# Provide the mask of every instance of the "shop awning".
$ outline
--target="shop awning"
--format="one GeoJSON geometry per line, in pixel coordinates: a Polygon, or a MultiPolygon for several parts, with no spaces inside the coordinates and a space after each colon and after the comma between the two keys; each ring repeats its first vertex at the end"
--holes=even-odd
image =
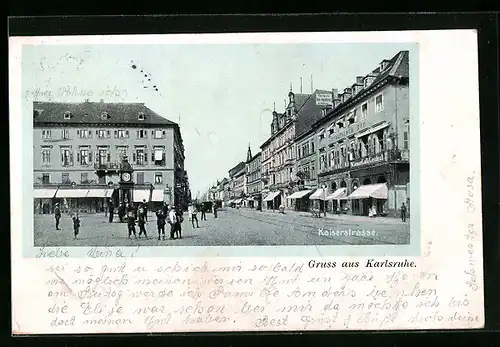
{"type": "Polygon", "coordinates": [[[61,190],[58,190],[56,194],[57,199],[58,198],[82,198],[86,197],[89,191],[89,189],[65,189],[61,190]]]}
{"type": "Polygon", "coordinates": [[[308,194],[312,192],[312,190],[303,190],[294,193],[287,197],[287,199],[298,199],[302,198],[308,194]]]}
{"type": "Polygon", "coordinates": [[[349,199],[364,199],[368,198],[383,199],[388,199],[388,189],[386,183],[382,183],[380,184],[364,185],[360,187],[347,197],[349,199]]]}
{"type": "Polygon", "coordinates": [[[323,188],[318,188],[309,198],[309,199],[314,200],[326,200],[327,194],[327,190],[323,188]]]}
{"type": "Polygon", "coordinates": [[[163,189],[155,189],[152,191],[151,200],[152,201],[156,202],[160,202],[164,201],[164,193],[163,189]]]}
{"type": "Polygon", "coordinates": [[[281,193],[279,192],[272,192],[268,194],[264,200],[265,201],[271,201],[275,199],[273,198],[275,198],[281,193]]]}
{"type": "Polygon", "coordinates": [[[236,204],[240,204],[242,201],[242,199],[237,199],[233,202],[236,204]]]}
{"type": "Polygon", "coordinates": [[[326,198],[326,200],[334,200],[341,199],[347,196],[347,191],[345,187],[344,188],[340,188],[326,198]]]}
{"type": "Polygon", "coordinates": [[[89,189],[88,193],[86,197],[97,198],[102,198],[106,197],[107,191],[107,189],[89,189]]]}
{"type": "Polygon", "coordinates": [[[362,137],[375,132],[389,126],[390,125],[388,122],[384,121],[383,122],[370,128],[355,135],[357,138],[362,137]]]}
{"type": "Polygon", "coordinates": [[[49,199],[54,198],[56,194],[57,190],[58,189],[34,189],[34,198],[49,199]]]}
{"type": "Polygon", "coordinates": [[[106,189],[106,193],[105,197],[111,197],[114,191],[114,189],[106,189]]]}
{"type": "Polygon", "coordinates": [[[133,192],[133,202],[141,202],[144,200],[146,200],[146,202],[149,202],[150,198],[150,192],[149,188],[148,190],[141,189],[143,190],[135,189],[133,192]]]}

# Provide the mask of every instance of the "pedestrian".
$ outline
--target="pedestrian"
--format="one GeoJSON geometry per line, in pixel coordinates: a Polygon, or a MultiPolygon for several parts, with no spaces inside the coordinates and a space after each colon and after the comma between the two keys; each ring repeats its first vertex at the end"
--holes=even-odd
{"type": "Polygon", "coordinates": [[[135,221],[133,210],[130,210],[128,213],[127,217],[128,235],[129,239],[131,238],[132,232],[134,236],[136,238],[137,238],[136,234],[135,221]]]}
{"type": "Polygon", "coordinates": [[[166,219],[166,215],[164,214],[162,209],[158,209],[156,213],[157,219],[158,236],[158,240],[160,240],[161,235],[163,236],[163,240],[165,240],[165,229],[166,219]]]}
{"type": "Polygon", "coordinates": [[[217,216],[217,207],[218,206],[214,205],[213,210],[214,218],[217,218],[218,214],[217,216]]]}
{"type": "Polygon", "coordinates": [[[79,215],[74,215],[72,218],[73,222],[74,234],[74,240],[75,238],[76,240],[79,233],[80,224],[80,220],[78,216],[79,215]]]}
{"type": "Polygon", "coordinates": [[[145,237],[147,240],[147,233],[145,227],[146,223],[145,216],[143,208],[140,208],[139,211],[138,216],[139,234],[139,239],[143,232],[145,237]]]}
{"type": "Polygon", "coordinates": [[[406,218],[407,208],[404,202],[403,202],[400,211],[401,209],[401,218],[402,222],[406,222],[406,218]]]}
{"type": "Polygon", "coordinates": [[[112,200],[110,199],[108,203],[109,215],[109,223],[112,223],[113,222],[114,212],[114,206],[112,200]]]}
{"type": "Polygon", "coordinates": [[[179,239],[182,239],[182,224],[184,220],[183,216],[183,212],[180,208],[174,211],[176,211],[176,227],[175,232],[176,234],[179,239]]]}
{"type": "Polygon", "coordinates": [[[204,204],[202,204],[201,207],[201,220],[206,220],[206,208],[204,204]]]}
{"type": "Polygon", "coordinates": [[[195,228],[195,220],[196,222],[196,228],[199,228],[199,223],[197,217],[198,210],[197,210],[196,206],[191,204],[188,208],[188,212],[192,223],[193,228],[195,228]]]}
{"type": "Polygon", "coordinates": [[[145,199],[143,199],[143,206],[142,206],[144,213],[143,211],[144,215],[144,218],[146,222],[148,221],[147,214],[148,209],[147,207],[147,203],[145,199]]]}
{"type": "Polygon", "coordinates": [[[121,221],[122,223],[125,215],[125,207],[123,203],[121,201],[118,208],[118,214],[120,223],[121,221]]]}
{"type": "Polygon", "coordinates": [[[171,229],[170,230],[170,239],[173,240],[175,235],[177,224],[177,217],[176,212],[174,206],[171,205],[170,208],[168,216],[168,221],[170,225],[171,229]]]}
{"type": "Polygon", "coordinates": [[[162,208],[163,213],[167,218],[168,216],[169,210],[169,206],[168,205],[164,200],[162,208]]]}
{"type": "Polygon", "coordinates": [[[59,203],[56,203],[55,206],[54,213],[56,224],[56,230],[60,230],[59,228],[59,224],[61,216],[61,212],[59,207],[59,203]]]}

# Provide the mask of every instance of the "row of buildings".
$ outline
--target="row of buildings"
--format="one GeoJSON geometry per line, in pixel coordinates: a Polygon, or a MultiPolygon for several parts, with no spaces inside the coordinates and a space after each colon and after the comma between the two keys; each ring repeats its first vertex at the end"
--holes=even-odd
{"type": "Polygon", "coordinates": [[[184,168],[185,155],[180,125],[162,117],[141,103],[120,103],[92,102],[86,100],[80,103],[40,102],[33,102],[33,176],[35,213],[52,213],[55,202],[59,202],[63,209],[77,209],[89,212],[103,211],[111,200],[115,207],[120,203],[141,202],[145,200],[153,205],[165,203],[185,207],[191,199],[187,172],[184,168]],[[126,189],[128,194],[121,194],[126,189]]]}
{"type": "Polygon", "coordinates": [[[401,51],[391,58],[384,60],[364,76],[355,76],[352,83],[343,89],[316,90],[310,94],[299,94],[289,90],[287,106],[282,112],[274,111],[269,137],[260,147],[260,152],[253,156],[249,147],[246,160],[239,163],[229,171],[229,176],[223,179],[210,189],[211,200],[267,209],[283,208],[304,211],[313,208],[328,212],[367,215],[374,210],[380,215],[394,215],[404,202],[409,209],[410,200],[409,165],[410,138],[409,115],[409,51],[401,51]]]}

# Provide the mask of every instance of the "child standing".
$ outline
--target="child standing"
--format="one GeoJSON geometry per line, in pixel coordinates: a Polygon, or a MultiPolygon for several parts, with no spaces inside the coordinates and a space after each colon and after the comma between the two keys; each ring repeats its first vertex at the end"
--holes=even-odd
{"type": "Polygon", "coordinates": [[[137,238],[136,235],[135,222],[133,210],[128,213],[127,219],[128,233],[129,240],[131,237],[132,233],[133,233],[135,238],[137,238]]]}
{"type": "Polygon", "coordinates": [[[163,240],[165,240],[165,232],[166,216],[163,212],[162,209],[159,209],[156,213],[157,218],[158,236],[158,240],[160,240],[161,235],[163,236],[163,240]]]}

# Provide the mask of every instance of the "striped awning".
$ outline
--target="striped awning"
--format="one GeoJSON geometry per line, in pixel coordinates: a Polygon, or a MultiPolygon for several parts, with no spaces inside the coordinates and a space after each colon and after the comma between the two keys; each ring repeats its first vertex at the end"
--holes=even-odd
{"type": "Polygon", "coordinates": [[[381,183],[383,184],[379,184],[363,185],[361,186],[350,195],[346,199],[364,199],[368,198],[383,199],[388,199],[388,189],[386,183],[381,183]]]}
{"type": "Polygon", "coordinates": [[[275,199],[280,193],[279,191],[277,192],[272,192],[267,195],[264,200],[265,201],[271,201],[275,199]]]}
{"type": "Polygon", "coordinates": [[[49,199],[54,198],[56,194],[57,190],[58,189],[34,189],[33,196],[34,194],[34,198],[49,199]]]}
{"type": "Polygon", "coordinates": [[[147,200],[145,201],[148,202],[150,201],[150,195],[151,191],[148,189],[149,190],[141,189],[134,189],[133,194],[133,202],[142,202],[143,200],[147,200]]]}
{"type": "Polygon", "coordinates": [[[314,200],[326,200],[327,194],[327,189],[322,188],[318,188],[309,198],[309,199],[314,200]]]}
{"type": "Polygon", "coordinates": [[[312,192],[312,190],[303,190],[294,193],[287,197],[287,199],[298,199],[302,198],[308,194],[312,192]]]}
{"type": "Polygon", "coordinates": [[[334,193],[333,193],[326,198],[326,200],[336,200],[341,199],[347,196],[347,190],[345,187],[337,189],[334,193]]]}
{"type": "Polygon", "coordinates": [[[87,197],[87,195],[89,191],[89,189],[59,189],[56,194],[57,199],[58,198],[82,198],[87,197]]]}
{"type": "Polygon", "coordinates": [[[151,200],[152,201],[156,202],[160,202],[164,201],[164,193],[163,189],[155,189],[152,191],[151,200]]]}
{"type": "Polygon", "coordinates": [[[240,199],[237,199],[233,202],[236,204],[240,204],[242,201],[241,197],[240,199]]]}

